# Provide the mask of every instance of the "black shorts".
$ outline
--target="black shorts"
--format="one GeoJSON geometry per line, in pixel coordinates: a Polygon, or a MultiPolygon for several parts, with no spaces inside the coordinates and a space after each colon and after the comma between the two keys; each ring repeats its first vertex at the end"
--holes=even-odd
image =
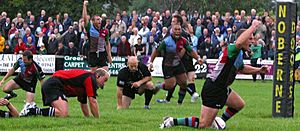
{"type": "Polygon", "coordinates": [[[135,99],[135,94],[143,95],[142,94],[144,93],[140,93],[137,91],[141,88],[145,88],[146,85],[144,84],[143,83],[140,87],[136,88],[132,87],[134,88],[128,87],[123,88],[123,95],[132,98],[130,99],[135,99]]]}
{"type": "Polygon", "coordinates": [[[181,62],[179,65],[175,66],[162,66],[163,73],[164,77],[164,79],[167,79],[183,73],[186,73],[186,71],[183,64],[181,62]]]}
{"type": "Polygon", "coordinates": [[[43,83],[42,88],[42,98],[44,106],[51,106],[51,103],[56,100],[58,100],[59,97],[61,97],[61,99],[67,101],[67,99],[63,92],[63,87],[64,87],[63,83],[57,78],[55,77],[51,77],[43,83]]]}
{"type": "Polygon", "coordinates": [[[88,61],[88,66],[91,67],[101,67],[108,66],[107,61],[107,56],[106,52],[98,52],[100,53],[93,52],[89,52],[88,61]]]}
{"type": "Polygon", "coordinates": [[[182,59],[182,62],[185,68],[186,72],[190,72],[195,71],[195,68],[193,63],[193,59],[185,60],[187,59],[182,59]]]}
{"type": "Polygon", "coordinates": [[[257,64],[258,58],[255,58],[250,60],[251,66],[256,67],[261,67],[261,64],[257,64]]]}
{"type": "Polygon", "coordinates": [[[20,88],[28,92],[35,93],[35,89],[36,87],[37,81],[30,83],[27,82],[22,79],[21,80],[18,76],[16,77],[12,80],[16,81],[14,82],[20,86],[20,88]]]}
{"type": "Polygon", "coordinates": [[[202,102],[202,104],[208,107],[220,109],[222,109],[226,103],[228,96],[231,92],[231,89],[228,87],[224,87],[220,86],[215,82],[214,82],[209,78],[207,78],[203,86],[201,94],[202,102]]]}

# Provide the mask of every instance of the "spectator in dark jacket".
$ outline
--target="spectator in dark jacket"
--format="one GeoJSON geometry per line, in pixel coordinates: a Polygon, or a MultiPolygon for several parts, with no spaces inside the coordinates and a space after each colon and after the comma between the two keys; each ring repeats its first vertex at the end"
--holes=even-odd
{"type": "Polygon", "coordinates": [[[77,42],[78,39],[76,34],[75,34],[73,30],[73,26],[69,26],[68,31],[67,30],[66,34],[64,34],[62,41],[64,45],[64,46],[68,46],[69,42],[73,42],[75,44],[73,45],[78,45],[77,42]]]}
{"type": "Polygon", "coordinates": [[[67,13],[64,13],[63,27],[64,29],[62,30],[67,31],[72,24],[73,23],[71,18],[69,17],[67,13]]]}
{"type": "Polygon", "coordinates": [[[71,56],[78,56],[78,49],[75,47],[73,42],[69,42],[69,45],[66,51],[66,55],[71,56]]]}
{"type": "Polygon", "coordinates": [[[130,44],[127,40],[125,36],[122,36],[121,39],[121,41],[118,45],[118,56],[130,56],[131,54],[130,44]]]}
{"type": "Polygon", "coordinates": [[[47,53],[47,54],[52,55],[53,55],[57,52],[58,48],[58,41],[55,37],[55,34],[51,34],[49,40],[48,44],[46,45],[47,53]]]}
{"type": "Polygon", "coordinates": [[[3,49],[3,54],[13,54],[14,53],[12,49],[9,45],[10,44],[5,44],[4,51],[3,49]]]}
{"type": "Polygon", "coordinates": [[[57,55],[62,55],[62,56],[66,55],[67,51],[67,48],[61,43],[63,42],[59,42],[58,47],[58,49],[56,53],[54,54],[57,55]]]}

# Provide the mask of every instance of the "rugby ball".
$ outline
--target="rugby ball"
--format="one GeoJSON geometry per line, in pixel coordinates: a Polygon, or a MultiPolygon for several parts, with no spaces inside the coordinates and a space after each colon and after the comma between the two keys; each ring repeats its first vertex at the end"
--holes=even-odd
{"type": "Polygon", "coordinates": [[[226,124],[224,120],[222,118],[218,117],[216,117],[213,122],[211,127],[215,129],[225,130],[224,129],[226,128],[226,124]]]}

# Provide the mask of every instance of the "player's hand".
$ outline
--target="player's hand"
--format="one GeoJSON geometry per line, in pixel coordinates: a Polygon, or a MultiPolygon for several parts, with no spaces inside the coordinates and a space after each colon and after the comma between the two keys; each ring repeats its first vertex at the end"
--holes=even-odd
{"type": "Polygon", "coordinates": [[[122,108],[122,106],[117,105],[117,110],[123,109],[122,108]]]}
{"type": "Polygon", "coordinates": [[[132,83],[132,88],[135,87],[136,88],[140,87],[141,83],[140,85],[140,82],[137,81],[137,82],[132,83]]]}
{"type": "Polygon", "coordinates": [[[201,66],[204,62],[204,59],[201,59],[201,57],[199,55],[197,61],[201,66]]]}
{"type": "Polygon", "coordinates": [[[266,65],[262,66],[260,69],[260,73],[265,74],[269,72],[270,71],[270,67],[266,65]]]}
{"type": "Polygon", "coordinates": [[[198,62],[201,66],[204,62],[204,60],[203,59],[199,60],[198,61],[198,62]]]}
{"type": "Polygon", "coordinates": [[[252,26],[256,28],[261,24],[261,22],[257,20],[253,20],[252,22],[252,26]]]}
{"type": "Polygon", "coordinates": [[[3,85],[4,81],[2,79],[0,82],[0,87],[3,85]]]}
{"type": "Polygon", "coordinates": [[[154,71],[153,64],[154,63],[149,63],[148,68],[148,69],[150,72],[154,71]]]}
{"type": "Polygon", "coordinates": [[[6,99],[2,98],[0,100],[0,106],[8,105],[9,103],[10,102],[6,99]]]}
{"type": "Polygon", "coordinates": [[[84,0],[84,3],[83,3],[85,6],[88,5],[88,0],[84,0]]]}

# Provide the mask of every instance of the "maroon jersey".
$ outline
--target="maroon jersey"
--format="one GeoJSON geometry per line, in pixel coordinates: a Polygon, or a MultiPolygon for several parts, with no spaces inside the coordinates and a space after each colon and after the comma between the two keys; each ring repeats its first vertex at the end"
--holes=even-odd
{"type": "Polygon", "coordinates": [[[80,100],[80,98],[92,97],[96,98],[97,94],[97,92],[96,92],[98,88],[96,80],[95,74],[88,71],[83,70],[79,69],[74,69],[70,70],[62,70],[58,71],[53,74],[53,77],[59,78],[60,80],[64,85],[63,90],[64,94],[68,97],[73,97],[77,96],[80,100]]]}

